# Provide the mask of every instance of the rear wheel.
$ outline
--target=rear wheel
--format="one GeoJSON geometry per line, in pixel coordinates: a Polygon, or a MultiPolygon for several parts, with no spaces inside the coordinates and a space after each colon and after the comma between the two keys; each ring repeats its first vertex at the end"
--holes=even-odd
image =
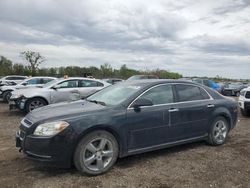
{"type": "Polygon", "coordinates": [[[228,135],[229,129],[228,121],[223,117],[217,117],[213,122],[210,130],[208,139],[208,143],[212,145],[220,145],[224,144],[226,140],[228,135]]]}
{"type": "Polygon", "coordinates": [[[25,108],[26,112],[29,112],[37,108],[43,107],[43,106],[47,105],[46,101],[44,99],[40,98],[32,98],[34,99],[29,99],[26,104],[25,108]]]}
{"type": "Polygon", "coordinates": [[[9,102],[11,96],[11,92],[13,91],[5,91],[3,94],[3,101],[5,102],[9,102]]]}
{"type": "Polygon", "coordinates": [[[81,172],[88,175],[98,175],[103,173],[109,170],[115,163],[118,157],[118,144],[114,136],[108,132],[100,130],[101,131],[97,131],[90,133],[83,138],[79,143],[75,151],[74,158],[74,163],[77,169],[81,172]]]}

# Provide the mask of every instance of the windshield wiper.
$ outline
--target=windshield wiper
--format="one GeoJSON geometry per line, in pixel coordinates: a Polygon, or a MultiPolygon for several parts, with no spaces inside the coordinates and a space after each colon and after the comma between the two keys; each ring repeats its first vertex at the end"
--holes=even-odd
{"type": "Polygon", "coordinates": [[[86,100],[90,102],[91,102],[105,106],[106,106],[105,102],[94,100],[86,100]]]}

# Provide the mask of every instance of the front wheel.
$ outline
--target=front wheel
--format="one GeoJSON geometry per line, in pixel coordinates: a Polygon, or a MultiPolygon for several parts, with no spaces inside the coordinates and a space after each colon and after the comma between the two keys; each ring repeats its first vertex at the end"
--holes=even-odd
{"type": "Polygon", "coordinates": [[[5,102],[9,102],[10,98],[12,94],[10,93],[13,91],[7,91],[3,93],[3,101],[5,102]]]}
{"type": "Polygon", "coordinates": [[[228,121],[223,117],[218,117],[213,121],[209,134],[208,139],[208,143],[212,145],[220,145],[224,144],[226,140],[228,135],[229,129],[228,121]]]}
{"type": "Polygon", "coordinates": [[[90,133],[83,138],[79,143],[75,151],[74,158],[74,163],[77,169],[81,172],[88,175],[98,175],[103,173],[109,170],[115,163],[118,157],[118,144],[114,136],[108,132],[100,130],[101,131],[97,131],[90,133]]]}
{"type": "Polygon", "coordinates": [[[44,99],[40,98],[32,98],[34,99],[29,99],[26,104],[25,107],[26,112],[30,112],[35,109],[38,108],[42,107],[48,104],[46,102],[44,99]]]}

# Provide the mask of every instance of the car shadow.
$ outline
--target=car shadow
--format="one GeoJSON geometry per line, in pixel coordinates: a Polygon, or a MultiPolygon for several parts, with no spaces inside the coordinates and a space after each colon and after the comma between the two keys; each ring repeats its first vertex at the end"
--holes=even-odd
{"type": "Polygon", "coordinates": [[[168,157],[166,156],[172,155],[177,153],[182,152],[200,147],[208,146],[205,141],[199,141],[201,142],[197,142],[185,144],[177,146],[169,147],[170,148],[161,149],[153,151],[140,154],[133,155],[126,157],[118,159],[116,165],[119,168],[125,168],[123,169],[129,168],[135,166],[140,166],[140,163],[145,163],[145,161],[147,161],[159,156],[168,157]]]}

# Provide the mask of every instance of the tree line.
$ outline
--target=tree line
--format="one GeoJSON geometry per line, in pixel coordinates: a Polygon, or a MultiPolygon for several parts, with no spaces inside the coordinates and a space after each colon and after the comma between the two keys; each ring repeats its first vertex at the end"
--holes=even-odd
{"type": "Polygon", "coordinates": [[[119,78],[126,79],[134,75],[142,74],[146,74],[155,75],[161,78],[173,79],[177,79],[182,77],[182,75],[178,73],[172,72],[165,70],[159,69],[144,71],[137,70],[129,68],[124,64],[118,69],[113,68],[110,64],[105,63],[99,67],[92,66],[88,67],[71,66],[61,67],[39,68],[39,65],[45,61],[46,59],[37,52],[27,51],[19,53],[27,63],[26,65],[19,63],[14,63],[10,60],[3,56],[0,56],[0,76],[12,75],[41,76],[48,76],[61,77],[67,75],[73,77],[77,76],[81,77],[87,74],[99,79],[104,78],[119,78]]]}

